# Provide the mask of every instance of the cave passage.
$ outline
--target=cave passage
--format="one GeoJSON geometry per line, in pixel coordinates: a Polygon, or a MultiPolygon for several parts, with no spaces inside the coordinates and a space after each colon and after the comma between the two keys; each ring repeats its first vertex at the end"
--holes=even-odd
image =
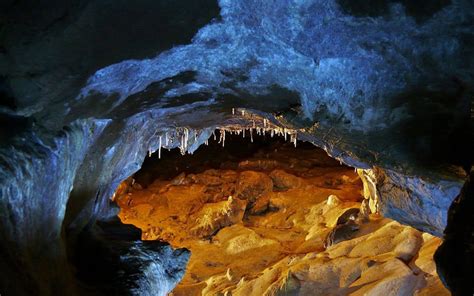
{"type": "Polygon", "coordinates": [[[181,155],[179,149],[167,150],[152,154],[145,159],[141,170],[121,184],[114,195],[114,200],[120,207],[119,217],[124,224],[132,224],[142,230],[142,240],[157,240],[166,242],[175,248],[186,248],[192,253],[182,280],[173,291],[171,295],[357,295],[369,292],[395,291],[400,295],[412,295],[416,293],[427,293],[431,295],[449,295],[437,276],[432,256],[442,240],[371,212],[362,192],[362,182],[353,168],[344,166],[310,143],[285,141],[282,137],[253,136],[253,141],[238,135],[228,135],[224,147],[218,137],[212,137],[193,154],[181,155]]]}

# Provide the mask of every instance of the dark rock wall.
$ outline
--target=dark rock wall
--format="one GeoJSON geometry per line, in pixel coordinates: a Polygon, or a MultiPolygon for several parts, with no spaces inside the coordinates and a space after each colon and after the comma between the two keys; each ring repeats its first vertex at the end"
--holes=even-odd
{"type": "Polygon", "coordinates": [[[472,276],[474,272],[474,222],[472,214],[474,209],[474,170],[471,170],[469,178],[462,190],[449,209],[448,218],[448,224],[445,230],[444,242],[438,249],[435,255],[435,259],[437,267],[437,271],[444,283],[451,291],[455,295],[472,295],[474,292],[474,286],[472,282],[472,276]]]}
{"type": "Polygon", "coordinates": [[[184,275],[190,252],[185,249],[179,249],[175,250],[167,244],[159,241],[141,241],[141,231],[131,225],[123,225],[117,216],[106,222],[100,222],[80,234],[78,245],[74,260],[78,269],[77,273],[82,282],[86,285],[81,294],[86,292],[95,293],[99,292],[105,295],[167,295],[178,283],[184,275]]]}
{"type": "Polygon", "coordinates": [[[1,269],[3,275],[0,280],[2,292],[7,295],[40,294],[59,294],[63,291],[74,291],[65,254],[65,247],[61,238],[61,229],[66,209],[66,205],[77,173],[86,153],[101,133],[105,125],[104,121],[79,121],[53,136],[46,138],[39,128],[17,137],[14,141],[10,142],[11,146],[1,151],[0,156],[1,169],[0,174],[0,215],[2,227],[1,236],[1,269]]]}

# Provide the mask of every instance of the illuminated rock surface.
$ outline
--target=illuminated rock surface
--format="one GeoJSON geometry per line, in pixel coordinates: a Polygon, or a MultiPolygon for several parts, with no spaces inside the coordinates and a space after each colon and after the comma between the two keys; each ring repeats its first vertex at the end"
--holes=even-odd
{"type": "MultiPolygon", "coordinates": [[[[262,148],[247,157],[217,156],[214,152],[197,151],[196,161],[181,166],[179,157],[172,162],[154,164],[165,172],[167,167],[176,168],[175,177],[165,179],[166,173],[161,173],[159,178],[151,181],[152,173],[142,172],[136,177],[149,185],[145,188],[135,185],[115,196],[121,209],[119,216],[124,224],[132,224],[143,230],[143,240],[163,240],[176,247],[183,247],[191,250],[191,257],[184,277],[171,295],[216,295],[228,293],[232,295],[415,295],[449,295],[436,274],[433,256],[440,239],[372,213],[366,221],[358,215],[362,199],[361,182],[353,169],[341,166],[325,155],[324,151],[309,147],[296,149],[288,144],[276,144],[262,148]],[[193,173],[185,170],[192,163],[191,170],[200,172],[193,173]],[[214,158],[209,165],[206,157],[214,158]]],[[[226,144],[244,148],[245,144],[230,141],[226,144]]],[[[222,152],[225,156],[231,152],[224,148],[222,152]]],[[[147,169],[154,171],[150,164],[147,169]]]]}

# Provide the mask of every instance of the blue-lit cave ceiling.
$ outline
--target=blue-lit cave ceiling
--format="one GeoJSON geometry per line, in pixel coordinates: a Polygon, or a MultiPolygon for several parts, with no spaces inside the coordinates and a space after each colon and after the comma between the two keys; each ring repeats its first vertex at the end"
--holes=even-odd
{"type": "MultiPolygon", "coordinates": [[[[186,147],[191,150],[203,143],[217,127],[243,127],[269,120],[272,125],[298,131],[298,139],[314,143],[342,162],[358,169],[363,180],[367,197],[373,200],[381,214],[441,237],[447,224],[448,210],[469,176],[472,153],[472,107],[474,79],[474,4],[471,0],[434,1],[282,1],[123,1],[11,1],[0,3],[0,110],[1,132],[0,169],[1,269],[0,290],[15,294],[56,294],[63,290],[78,291],[68,257],[84,228],[115,213],[109,206],[109,200],[119,183],[139,169],[148,150],[158,150],[160,135],[186,130],[197,137],[189,137],[186,147]],[[12,283],[11,277],[24,284],[12,283]],[[237,116],[231,112],[239,107],[237,116]]],[[[134,244],[124,248],[123,252],[143,252],[134,244]]],[[[183,145],[178,141],[169,143],[169,148],[183,145]]]]}

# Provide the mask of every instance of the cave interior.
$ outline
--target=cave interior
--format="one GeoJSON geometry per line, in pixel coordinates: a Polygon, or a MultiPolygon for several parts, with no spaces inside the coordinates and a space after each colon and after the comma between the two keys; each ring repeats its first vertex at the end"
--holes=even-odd
{"type": "Polygon", "coordinates": [[[0,295],[474,295],[474,168],[474,2],[470,0],[382,1],[312,0],[286,1],[232,0],[141,0],[132,2],[124,0],[5,0],[0,2],[0,249],[0,295]]]}

